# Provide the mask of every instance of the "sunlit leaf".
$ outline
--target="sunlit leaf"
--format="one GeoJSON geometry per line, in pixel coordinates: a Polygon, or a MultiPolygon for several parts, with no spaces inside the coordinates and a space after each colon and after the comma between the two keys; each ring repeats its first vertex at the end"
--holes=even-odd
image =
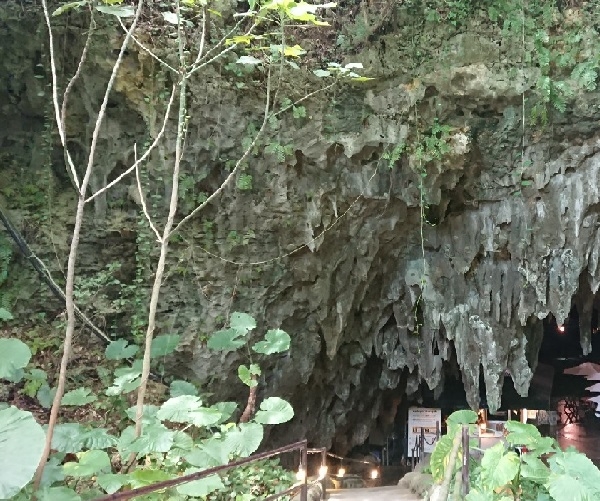
{"type": "Polygon", "coordinates": [[[260,368],[256,371],[257,366],[253,363],[250,368],[244,365],[239,366],[238,371],[238,376],[243,383],[251,388],[257,386],[258,384],[257,380],[251,376],[256,376],[260,375],[260,368]],[[252,370],[254,365],[254,373],[252,370]]]}
{"type": "Polygon", "coordinates": [[[264,340],[256,343],[252,348],[255,352],[268,355],[271,354],[283,352],[289,349],[291,340],[290,336],[285,331],[278,329],[273,330],[269,330],[266,332],[264,340]]]}
{"type": "Polygon", "coordinates": [[[316,69],[318,70],[313,70],[313,74],[318,77],[320,78],[327,77],[331,76],[331,72],[326,70],[320,69],[316,69]]]}
{"type": "Polygon", "coordinates": [[[150,485],[173,478],[174,476],[162,470],[152,469],[138,469],[137,469],[129,475],[131,482],[131,486],[134,488],[144,487],[145,486],[150,485]]]}
{"type": "MultiPolygon", "coordinates": [[[[143,406],[142,413],[142,424],[157,423],[160,421],[157,415],[159,408],[158,406],[148,404],[143,406]]],[[[137,406],[133,406],[126,410],[126,414],[131,421],[136,421],[137,406]]]]}
{"type": "Polygon", "coordinates": [[[246,457],[254,453],[259,447],[262,440],[264,431],[261,424],[251,422],[249,423],[242,423],[237,427],[230,429],[225,436],[223,441],[225,449],[233,454],[243,457],[246,457]]]}
{"type": "Polygon", "coordinates": [[[178,24],[178,17],[176,13],[170,12],[162,12],[162,15],[165,21],[171,24],[176,25],[178,24]]]}
{"type": "Polygon", "coordinates": [[[0,379],[6,379],[12,382],[17,382],[23,377],[23,368],[27,366],[31,358],[31,351],[27,345],[18,339],[12,338],[0,338],[0,379]]]}
{"type": "Polygon", "coordinates": [[[81,437],[84,449],[106,449],[114,446],[118,443],[118,439],[103,428],[92,428],[84,433],[81,437]]]}
{"type": "Polygon", "coordinates": [[[139,438],[135,439],[135,426],[128,426],[122,433],[118,445],[118,450],[122,457],[127,457],[132,451],[144,455],[156,452],[166,453],[171,449],[174,439],[174,432],[170,430],[160,423],[151,423],[143,427],[143,433],[139,438]]]}
{"type": "Polygon", "coordinates": [[[244,333],[244,334],[256,328],[256,322],[254,318],[250,315],[246,313],[240,312],[235,312],[231,314],[230,323],[230,327],[235,330],[244,333]]]}
{"type": "Polygon", "coordinates": [[[14,318],[10,311],[5,308],[1,307],[0,308],[0,320],[5,321],[11,320],[14,318]]]}
{"type": "Polygon", "coordinates": [[[257,423],[266,424],[282,424],[292,419],[294,415],[293,407],[286,401],[278,397],[269,397],[260,403],[260,409],[256,414],[254,419],[257,423]]]}
{"type": "Polygon", "coordinates": [[[173,397],[163,403],[157,413],[157,417],[162,420],[171,422],[192,424],[196,426],[209,426],[218,422],[221,417],[220,412],[214,408],[203,407],[200,398],[192,395],[182,395],[177,397],[173,397]]]}
{"type": "Polygon", "coordinates": [[[42,428],[35,420],[30,412],[23,411],[11,406],[7,409],[0,410],[0,499],[8,499],[18,493],[32,478],[35,472],[37,465],[40,460],[44,446],[45,434],[42,428]]]}
{"type": "Polygon", "coordinates": [[[132,6],[124,5],[96,5],[95,8],[100,12],[118,17],[132,17],[135,15],[135,11],[132,6]]]}
{"type": "Polygon", "coordinates": [[[481,461],[482,470],[485,472],[486,486],[493,490],[507,484],[513,480],[519,471],[520,461],[519,457],[514,451],[506,452],[504,442],[498,442],[493,446],[486,450],[481,461]]]}
{"type": "Polygon", "coordinates": [[[132,391],[140,385],[141,379],[141,361],[136,361],[132,367],[125,367],[114,370],[115,378],[111,387],[108,388],[105,393],[109,396],[113,396],[132,391]]]}
{"type": "Polygon", "coordinates": [[[102,450],[88,450],[90,451],[82,452],[77,454],[78,462],[68,462],[63,465],[63,470],[65,475],[79,478],[84,477],[89,477],[100,473],[104,473],[111,470],[111,463],[108,454],[102,450]]]}
{"type": "Polygon", "coordinates": [[[252,35],[239,35],[234,37],[226,39],[226,45],[238,44],[239,45],[250,45],[253,40],[263,38],[263,37],[252,35]]]}

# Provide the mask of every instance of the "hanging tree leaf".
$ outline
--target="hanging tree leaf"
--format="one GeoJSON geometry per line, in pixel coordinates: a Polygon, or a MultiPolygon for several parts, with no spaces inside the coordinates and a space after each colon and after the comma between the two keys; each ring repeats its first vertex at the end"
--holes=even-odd
{"type": "Polygon", "coordinates": [[[27,345],[18,339],[10,338],[8,339],[0,339],[0,379],[6,379],[13,382],[17,382],[23,377],[23,368],[28,364],[31,357],[31,351],[27,345]]]}
{"type": "Polygon", "coordinates": [[[266,399],[261,403],[260,408],[254,419],[257,423],[266,424],[279,424],[284,423],[292,419],[294,415],[293,407],[286,401],[278,397],[271,397],[266,399]]]}
{"type": "Polygon", "coordinates": [[[274,330],[270,330],[266,332],[264,340],[256,343],[252,348],[255,352],[268,355],[270,354],[279,353],[289,350],[291,339],[289,335],[283,330],[276,329],[274,330]]]}

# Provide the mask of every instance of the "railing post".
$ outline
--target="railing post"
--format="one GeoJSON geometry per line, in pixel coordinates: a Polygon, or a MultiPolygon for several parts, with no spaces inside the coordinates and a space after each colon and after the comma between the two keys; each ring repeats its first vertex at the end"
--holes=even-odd
{"type": "MultiPolygon", "coordinates": [[[[329,472],[326,472],[322,481],[321,484],[322,485],[323,499],[327,498],[326,492],[327,488],[327,473],[329,472]]],[[[327,450],[324,446],[322,449],[322,458],[321,460],[322,466],[327,467],[327,450]]]]}
{"type": "Polygon", "coordinates": [[[422,427],[420,431],[420,442],[419,461],[421,461],[422,460],[424,456],[425,436],[424,432],[424,428],[422,427]]]}
{"type": "Polygon", "coordinates": [[[301,463],[300,467],[304,469],[305,473],[304,475],[303,484],[301,488],[301,501],[307,501],[308,487],[307,480],[308,476],[307,463],[307,444],[305,443],[301,451],[301,463]]]}
{"type": "Polygon", "coordinates": [[[463,498],[468,494],[469,490],[469,468],[470,450],[470,446],[469,427],[464,425],[462,427],[462,446],[463,450],[462,461],[462,494],[463,498]]]}

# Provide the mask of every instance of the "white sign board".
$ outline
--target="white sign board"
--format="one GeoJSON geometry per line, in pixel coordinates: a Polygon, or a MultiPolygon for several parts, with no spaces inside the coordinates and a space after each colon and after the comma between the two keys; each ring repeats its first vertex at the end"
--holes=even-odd
{"type": "Polygon", "coordinates": [[[438,434],[438,431],[441,426],[441,409],[437,408],[428,408],[410,407],[408,413],[408,457],[412,457],[413,452],[412,450],[421,434],[421,430],[423,429],[425,441],[424,446],[424,451],[428,453],[433,451],[438,434]]]}

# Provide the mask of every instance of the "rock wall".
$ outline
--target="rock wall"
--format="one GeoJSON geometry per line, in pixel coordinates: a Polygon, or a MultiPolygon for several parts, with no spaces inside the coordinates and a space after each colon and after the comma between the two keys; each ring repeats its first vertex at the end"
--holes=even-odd
{"type": "MultiPolygon", "coordinates": [[[[231,311],[247,311],[259,320],[259,329],[281,327],[293,336],[291,352],[276,360],[265,360],[260,396],[275,394],[289,398],[297,414],[290,424],[270,432],[273,444],[305,436],[315,445],[336,447],[341,453],[366,440],[375,427],[389,429],[399,398],[417,397],[423,384],[440,393],[446,376],[460,372],[470,406],[478,407],[482,373],[490,409],[499,408],[503,376],[508,370],[519,393],[526,395],[542,337],[542,320],[550,315],[563,323],[573,303],[579,308],[583,350],[589,352],[592,308],[600,282],[599,255],[600,93],[577,93],[564,113],[552,113],[550,125],[530,126],[531,94],[540,70],[517,62],[515,52],[497,43],[495,31],[443,32],[430,25],[431,55],[416,69],[414,54],[397,48],[414,26],[396,18],[397,25],[350,57],[363,61],[379,78],[369,83],[345,86],[306,102],[307,118],[284,117],[252,156],[243,175],[251,175],[251,189],[230,186],[214,205],[198,216],[172,245],[171,262],[160,306],[160,331],[181,333],[183,341],[170,369],[200,384],[223,399],[244,400],[244,387],[236,382],[237,364],[247,361],[240,352],[217,356],[205,348],[206,335],[222,326],[231,311]],[[427,137],[444,150],[437,159],[418,154],[427,137]],[[407,148],[390,166],[390,152],[403,143],[407,148]],[[289,146],[282,154],[272,154],[267,144],[289,146]],[[432,132],[435,122],[447,126],[444,133],[432,132]]],[[[1,202],[9,208],[33,246],[55,274],[64,269],[74,198],[53,136],[49,147],[40,139],[51,112],[47,104],[44,31],[35,8],[22,19],[4,11],[1,47],[16,60],[0,58],[0,122],[13,125],[0,131],[3,165],[0,181],[1,202]],[[33,195],[14,186],[18,179],[25,179],[33,195]]],[[[183,175],[189,180],[181,213],[202,193],[216,189],[240,150],[240,142],[261,115],[264,85],[256,76],[246,75],[241,92],[238,78],[222,64],[192,83],[189,134],[183,175]]],[[[143,53],[130,50],[109,108],[93,189],[114,178],[134,156],[133,146],[147,140],[157,122],[147,95],[170,86],[143,53]]],[[[97,201],[87,220],[80,261],[81,276],[94,277],[110,263],[119,262],[119,282],[134,285],[137,272],[154,254],[141,248],[146,236],[129,179],[97,201]]],[[[109,58],[97,48],[72,101],[73,128],[68,135],[79,160],[83,159],[109,58]]],[[[128,334],[128,302],[116,308],[114,300],[124,289],[103,288],[100,300],[88,306],[114,335],[128,334]]],[[[23,290],[16,311],[34,309],[45,292],[22,262],[14,259],[6,287],[23,290]]],[[[157,159],[146,174],[159,211],[170,189],[157,159]]],[[[119,38],[106,27],[98,48],[114,47],[119,38]]],[[[319,85],[313,78],[302,77],[294,88],[319,85]]],[[[159,153],[167,158],[172,152],[167,143],[159,153]]],[[[73,65],[70,54],[62,62],[64,69],[73,65]]]]}

